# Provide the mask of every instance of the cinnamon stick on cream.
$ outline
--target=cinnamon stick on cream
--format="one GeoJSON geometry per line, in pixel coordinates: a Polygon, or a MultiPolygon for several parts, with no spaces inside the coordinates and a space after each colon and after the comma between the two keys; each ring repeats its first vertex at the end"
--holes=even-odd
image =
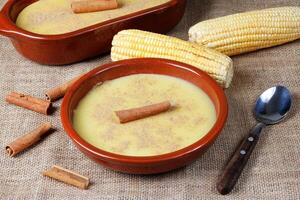
{"type": "Polygon", "coordinates": [[[51,102],[45,101],[45,100],[34,97],[20,93],[15,92],[11,92],[10,94],[6,96],[6,100],[8,103],[16,105],[42,114],[48,115],[49,113],[49,111],[52,105],[51,102]]]}
{"type": "Polygon", "coordinates": [[[51,128],[51,123],[48,122],[41,125],[39,127],[32,131],[18,138],[6,146],[6,151],[8,154],[8,155],[12,157],[26,149],[39,141],[51,128]]]}
{"type": "Polygon", "coordinates": [[[45,176],[56,179],[57,180],[77,187],[83,189],[87,189],[87,188],[89,184],[89,178],[81,175],[73,171],[63,168],[59,166],[54,165],[51,169],[44,171],[42,174],[45,176]]]}
{"type": "Polygon", "coordinates": [[[45,93],[47,101],[53,102],[53,101],[57,100],[65,95],[65,94],[70,86],[76,82],[81,76],[74,78],[71,80],[65,83],[54,88],[49,90],[45,93]]]}
{"type": "Polygon", "coordinates": [[[83,13],[100,11],[107,10],[116,9],[118,6],[117,0],[76,0],[71,3],[71,7],[74,13],[83,13]]]}
{"type": "Polygon", "coordinates": [[[142,107],[130,109],[125,110],[115,111],[116,116],[119,118],[120,123],[125,123],[136,120],[159,114],[167,111],[172,107],[175,106],[169,101],[165,101],[160,103],[149,105],[142,107]]]}

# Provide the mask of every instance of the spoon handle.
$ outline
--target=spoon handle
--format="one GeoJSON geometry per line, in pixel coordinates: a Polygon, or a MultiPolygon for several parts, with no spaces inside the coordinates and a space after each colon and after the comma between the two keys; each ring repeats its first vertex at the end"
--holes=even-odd
{"type": "Polygon", "coordinates": [[[230,193],[231,191],[234,187],[246,164],[251,154],[259,139],[259,136],[262,129],[262,128],[266,125],[262,123],[258,123],[250,132],[248,136],[243,139],[240,146],[239,145],[232,157],[227,164],[223,172],[219,178],[217,184],[217,189],[220,194],[224,195],[230,193]]]}

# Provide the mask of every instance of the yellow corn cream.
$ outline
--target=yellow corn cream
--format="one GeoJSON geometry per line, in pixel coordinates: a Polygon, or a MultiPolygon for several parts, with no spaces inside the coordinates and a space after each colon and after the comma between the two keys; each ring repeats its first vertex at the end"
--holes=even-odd
{"type": "Polygon", "coordinates": [[[207,134],[214,124],[216,120],[216,114],[214,106],[207,94],[194,85],[184,80],[165,75],[139,74],[124,77],[105,82],[101,85],[97,86],[87,93],[79,103],[77,107],[74,111],[73,120],[73,127],[80,136],[83,139],[94,146],[106,151],[123,155],[136,156],[149,156],[158,155],[175,151],[183,148],[194,143],[207,134]],[[114,111],[140,107],[161,102],[168,100],[177,105],[172,109],[166,112],[146,118],[130,122],[124,124],[120,124],[114,113],[114,111]]]}
{"type": "Polygon", "coordinates": [[[74,14],[71,8],[71,0],[40,0],[23,9],[19,14],[16,21],[16,25],[21,28],[30,32],[47,35],[60,34],[71,32],[77,30],[99,23],[115,18],[123,16],[139,11],[157,6],[165,3],[171,0],[118,0],[119,8],[112,10],[78,14],[74,14]]]}

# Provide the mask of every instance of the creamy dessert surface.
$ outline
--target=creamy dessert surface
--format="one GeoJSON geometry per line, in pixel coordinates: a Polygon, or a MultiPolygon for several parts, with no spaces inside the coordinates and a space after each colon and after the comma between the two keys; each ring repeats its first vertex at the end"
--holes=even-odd
{"type": "Polygon", "coordinates": [[[171,0],[118,0],[119,4],[119,8],[112,10],[78,14],[74,14],[71,9],[71,0],[40,0],[23,9],[19,14],[16,21],[17,26],[23,29],[34,33],[50,35],[57,34],[61,34],[71,32],[77,30],[102,22],[129,14],[146,9],[160,5],[170,1],[171,0]]]}
{"type": "Polygon", "coordinates": [[[89,143],[101,149],[118,154],[134,156],[146,156],[157,155],[172,152],[184,148],[202,138],[212,127],[216,120],[216,115],[214,106],[207,94],[197,87],[190,83],[181,79],[162,75],[138,74],[140,75],[132,75],[105,82],[101,85],[94,88],[80,101],[74,112],[73,121],[74,128],[81,137],[89,143]],[[120,124],[113,111],[139,107],[168,100],[176,103],[176,107],[170,111],[146,118],[124,124],[120,124]]]}

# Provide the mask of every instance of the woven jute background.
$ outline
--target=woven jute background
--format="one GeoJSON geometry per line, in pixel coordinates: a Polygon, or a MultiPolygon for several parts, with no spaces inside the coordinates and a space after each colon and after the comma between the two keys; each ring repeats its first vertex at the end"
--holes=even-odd
{"type": "MultiPolygon", "coordinates": [[[[226,92],[229,101],[230,111],[226,126],[212,147],[200,158],[192,164],[186,167],[172,172],[159,175],[145,176],[121,174],[104,168],[86,157],[78,151],[63,130],[60,123],[59,109],[52,116],[48,117],[10,105],[5,104],[4,96],[11,91],[19,91],[42,97],[45,90],[110,61],[109,55],[105,55],[76,64],[62,67],[44,66],[32,62],[19,55],[14,49],[7,38],[0,37],[0,146],[2,150],[0,154],[0,199],[73,199],[139,199],[143,200],[150,199],[156,200],[171,199],[185,200],[200,199],[300,199],[300,112],[300,40],[282,46],[234,57],[235,73],[232,85],[226,92]],[[293,92],[293,107],[291,113],[284,122],[274,126],[267,127],[234,191],[229,195],[225,197],[219,195],[216,190],[216,181],[218,175],[238,143],[255,123],[251,110],[257,96],[265,89],[278,84],[285,85],[293,92]],[[46,121],[51,121],[58,130],[33,148],[11,159],[5,154],[4,147],[8,142],[46,121]],[[89,189],[84,191],[44,177],[40,173],[54,164],[59,165],[80,172],[84,175],[91,177],[92,183],[89,189]]],[[[199,21],[229,14],[250,10],[289,5],[300,6],[299,0],[266,0],[262,1],[250,0],[189,0],[185,15],[179,25],[168,34],[187,40],[187,32],[189,27],[199,21]]],[[[5,0],[0,0],[0,6],[4,5],[5,0]]],[[[55,106],[59,108],[60,100],[55,106]]]]}

